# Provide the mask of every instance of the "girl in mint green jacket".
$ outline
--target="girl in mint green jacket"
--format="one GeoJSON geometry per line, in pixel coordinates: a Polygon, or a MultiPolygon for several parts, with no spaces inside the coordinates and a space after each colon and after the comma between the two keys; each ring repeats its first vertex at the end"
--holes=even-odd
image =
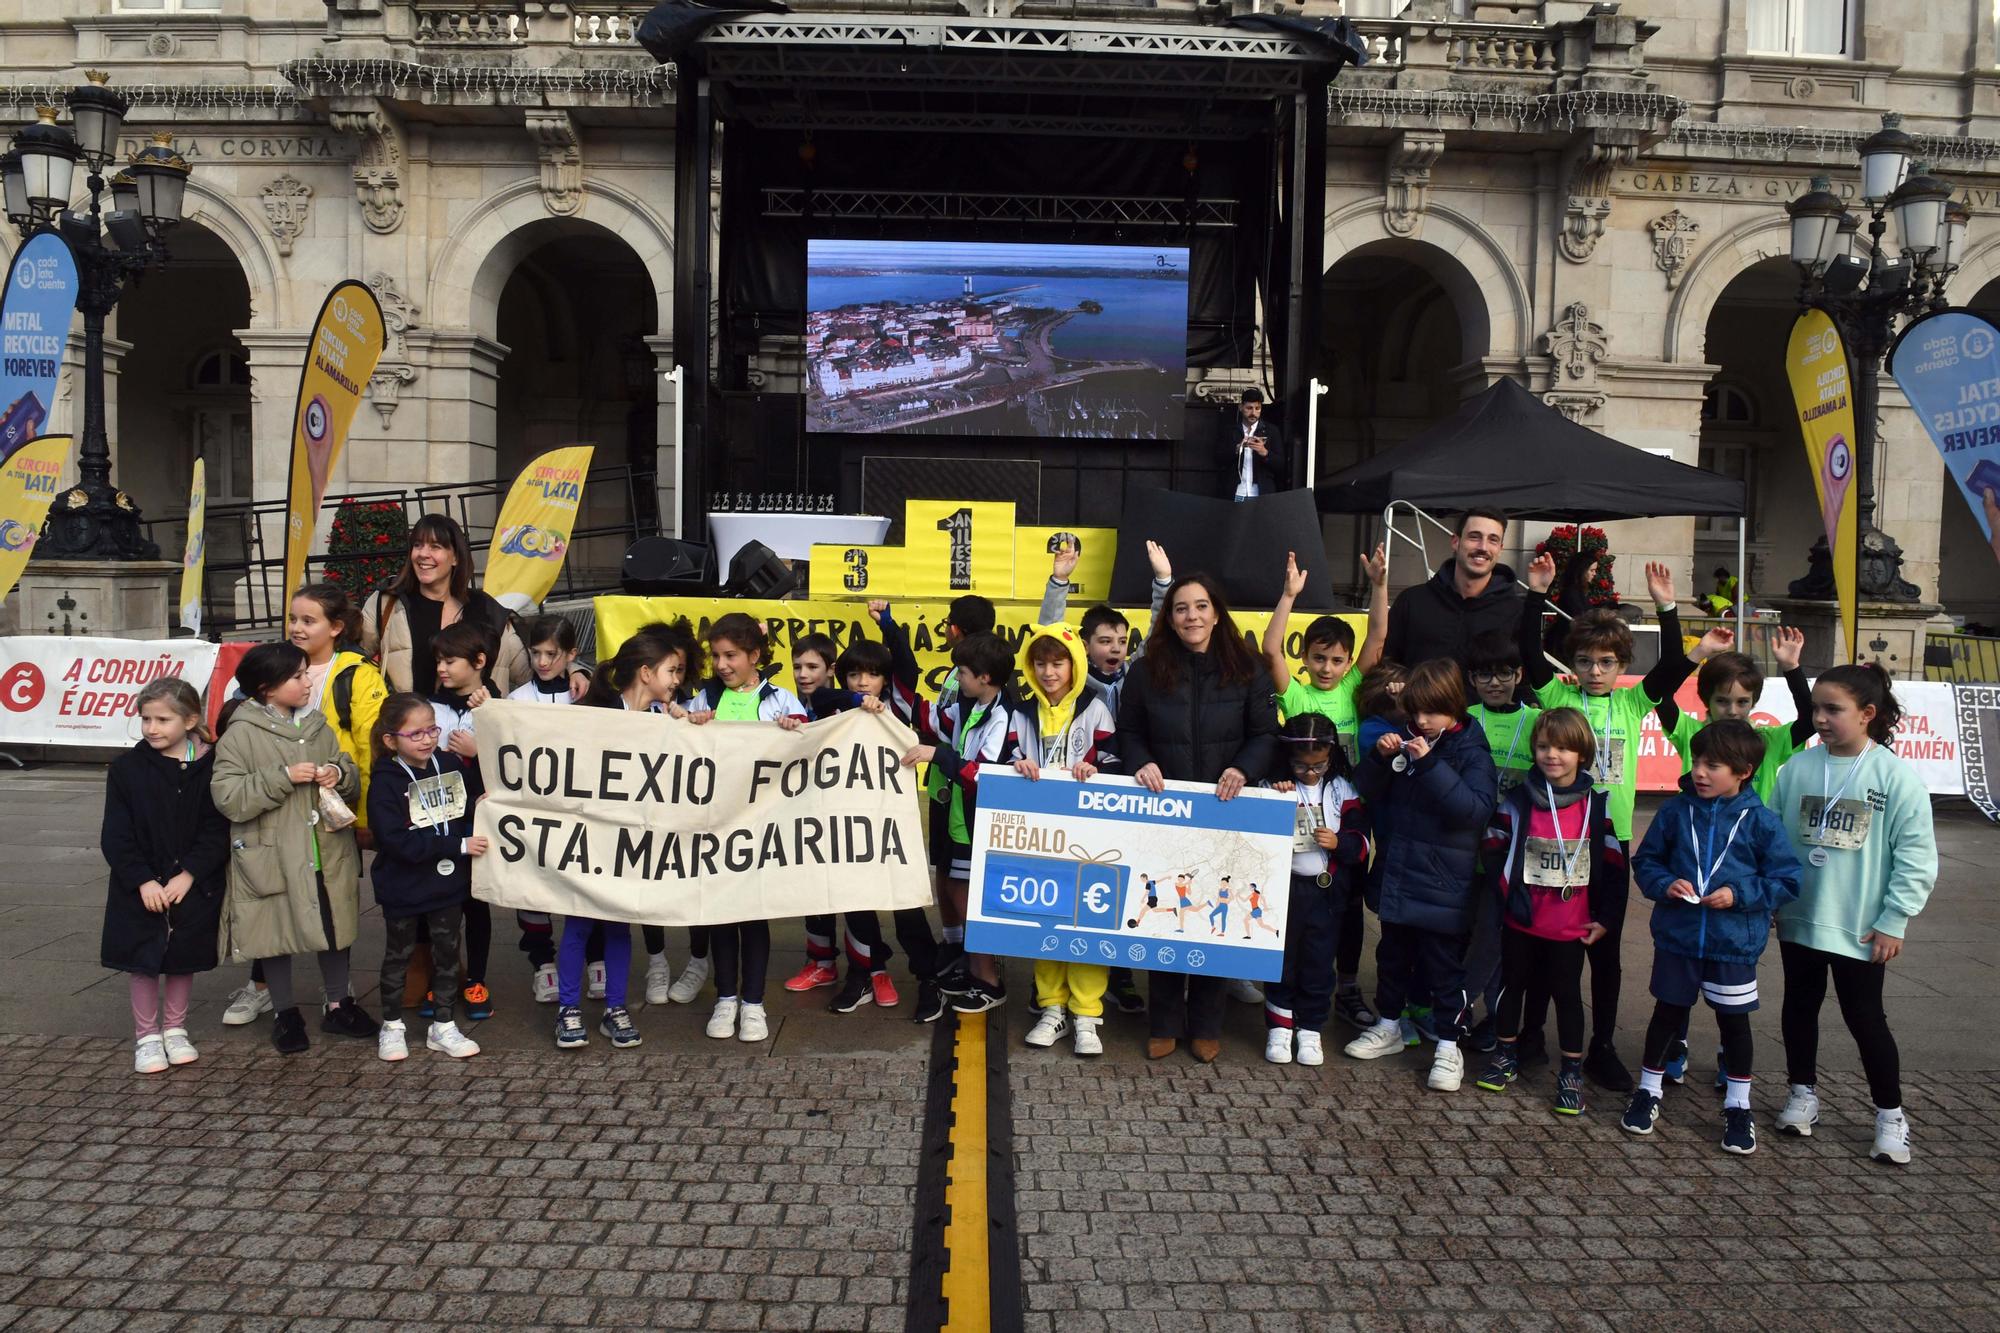
{"type": "Polygon", "coordinates": [[[1813,726],[1822,744],[1791,758],[1778,777],[1773,801],[1804,867],[1799,897],[1776,915],[1785,984],[1782,1024],[1791,1094],[1777,1121],[1781,1132],[1808,1137],[1817,1121],[1816,1062],[1820,1013],[1830,974],[1843,1018],[1856,1041],[1878,1113],[1872,1158],[1897,1165],[1910,1161],[1908,1122],[1901,1105],[1899,1054],[1882,1005],[1886,966],[1900,954],[1910,919],[1920,912],[1935,882],[1938,865],[1929,795],[1913,769],[1894,755],[1889,743],[1902,714],[1884,669],[1872,663],[1835,667],[1819,677],[1812,691],[1813,726]]]}

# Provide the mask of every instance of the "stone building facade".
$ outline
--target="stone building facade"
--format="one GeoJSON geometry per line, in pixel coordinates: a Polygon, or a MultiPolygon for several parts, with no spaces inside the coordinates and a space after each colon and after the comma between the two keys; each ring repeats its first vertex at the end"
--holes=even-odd
{"type": "MultiPolygon", "coordinates": [[[[17,124],[95,67],[134,100],[127,139],[168,129],[194,169],[174,265],[148,276],[116,313],[112,427],[119,479],[154,517],[180,513],[191,459],[205,456],[215,502],[283,494],[295,380],[319,301],[338,278],[362,276],[381,294],[392,338],[331,489],[343,494],[510,475],[534,452],[577,439],[597,440],[600,462],[631,462],[671,478],[673,331],[673,80],[632,42],[644,6],[555,0],[95,0],[0,0],[0,114],[17,124]]],[[[1321,475],[1395,444],[1501,374],[1517,375],[1564,412],[1623,441],[1745,478],[1752,497],[1750,586],[1767,596],[1801,573],[1818,518],[1778,358],[1795,309],[1784,206],[1821,170],[1852,192],[1856,146],[1893,109],[1976,211],[1956,301],[2000,309],[2000,61],[1992,9],[1886,0],[1458,0],[1354,0],[1372,60],[1336,80],[1329,107],[1319,453],[1321,475]]],[[[2000,621],[2000,578],[1923,432],[1885,381],[1878,520],[1905,548],[1908,578],[1954,613],[2000,621]]],[[[1611,538],[1624,570],[1660,556],[1689,576],[1735,558],[1735,526],[1665,519],[1618,525],[1611,538]]],[[[1096,20],[1194,24],[1204,17],[1192,0],[1087,7],[1096,20]]],[[[997,0],[976,14],[1056,22],[1076,6],[997,0]]],[[[774,341],[762,359],[778,384],[797,372],[797,350],[774,341]]],[[[1194,396],[1225,395],[1248,373],[1195,373],[1194,396]]],[[[1337,563],[1363,540],[1352,522],[1331,522],[1337,563]]],[[[865,10],[871,0],[826,0],[802,9],[865,10]]],[[[965,13],[953,0],[919,0],[916,10],[965,13]]],[[[56,425],[74,411],[67,379],[56,425]]]]}

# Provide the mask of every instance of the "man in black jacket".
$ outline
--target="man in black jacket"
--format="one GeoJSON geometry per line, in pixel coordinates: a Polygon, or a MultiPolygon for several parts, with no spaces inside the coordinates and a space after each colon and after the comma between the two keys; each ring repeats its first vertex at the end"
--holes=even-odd
{"type": "Polygon", "coordinates": [[[1287,487],[1286,457],[1280,437],[1262,418],[1264,395],[1255,387],[1245,390],[1238,412],[1237,428],[1226,436],[1227,463],[1223,478],[1222,495],[1240,501],[1275,493],[1287,487]]]}
{"type": "Polygon", "coordinates": [[[1427,582],[1403,590],[1391,607],[1383,657],[1408,667],[1435,658],[1450,658],[1465,666],[1472,641],[1485,631],[1514,632],[1520,617],[1521,589],[1511,569],[1499,562],[1506,531],[1506,518],[1493,510],[1474,508],[1461,515],[1452,544],[1454,557],[1443,564],[1427,582]]]}

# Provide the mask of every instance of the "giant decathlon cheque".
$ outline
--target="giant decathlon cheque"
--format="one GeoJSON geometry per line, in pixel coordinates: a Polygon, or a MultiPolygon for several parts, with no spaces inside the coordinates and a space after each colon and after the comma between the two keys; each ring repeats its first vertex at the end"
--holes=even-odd
{"type": "Polygon", "coordinates": [[[489,852],[473,862],[473,893],[483,901],[516,909],[661,925],[698,925],[854,911],[927,906],[932,902],[918,782],[900,760],[917,738],[894,718],[854,711],[789,732],[767,723],[714,722],[702,727],[654,713],[546,706],[495,699],[476,714],[480,768],[486,794],[475,808],[475,832],[489,839],[489,852]]]}
{"type": "Polygon", "coordinates": [[[1281,976],[1296,809],[1293,797],[1250,787],[1227,803],[1216,798],[1213,785],[1169,781],[1163,793],[1150,793],[1131,779],[1099,776],[1082,783],[1056,771],[1031,781],[1005,766],[984,766],[979,777],[966,943],[969,952],[1271,981],[1281,976]]]}

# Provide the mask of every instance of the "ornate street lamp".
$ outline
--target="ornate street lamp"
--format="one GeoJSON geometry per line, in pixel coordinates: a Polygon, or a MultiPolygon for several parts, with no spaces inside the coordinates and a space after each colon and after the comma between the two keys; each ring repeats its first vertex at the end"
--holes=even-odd
{"type": "MultiPolygon", "coordinates": [[[[1953,197],[1952,187],[1912,161],[1917,144],[1893,113],[1883,116],[1883,127],[1860,145],[1861,198],[1868,211],[1864,219],[1845,212],[1827,177],[1815,177],[1810,191],[1786,206],[1791,220],[1791,257],[1801,272],[1800,306],[1824,311],[1836,325],[1853,360],[1857,479],[1859,598],[1868,602],[1915,602],[1921,590],[1901,577],[1903,555],[1897,542],[1874,526],[1876,422],[1880,372],[1900,322],[1946,306],[1944,289],[1963,256],[1971,210],[1953,197]],[[1883,247],[1892,222],[1899,254],[1892,256],[1883,247]]],[[[1837,595],[1830,553],[1824,535],[1812,547],[1807,575],[1789,585],[1794,597],[1829,600],[1837,595]]]]}
{"type": "Polygon", "coordinates": [[[108,75],[89,70],[86,83],[67,95],[72,126],[59,125],[55,108],[38,108],[39,122],[18,132],[0,163],[7,215],[26,238],[47,229],[60,232],[76,259],[85,336],[83,421],[78,457],[80,482],[53,501],[44,534],[35,547],[34,559],[158,560],[158,546],[143,536],[139,510],[128,495],[110,484],[111,461],[105,420],[103,350],[105,321],[132,277],[167,260],[164,236],[181,221],[189,166],[172,148],[171,136],[161,134],[109,183],[112,211],[104,213],[105,169],[112,162],[129,103],[108,86],[108,75]],[[87,169],[88,210],[67,210],[77,163],[87,169]]]}

